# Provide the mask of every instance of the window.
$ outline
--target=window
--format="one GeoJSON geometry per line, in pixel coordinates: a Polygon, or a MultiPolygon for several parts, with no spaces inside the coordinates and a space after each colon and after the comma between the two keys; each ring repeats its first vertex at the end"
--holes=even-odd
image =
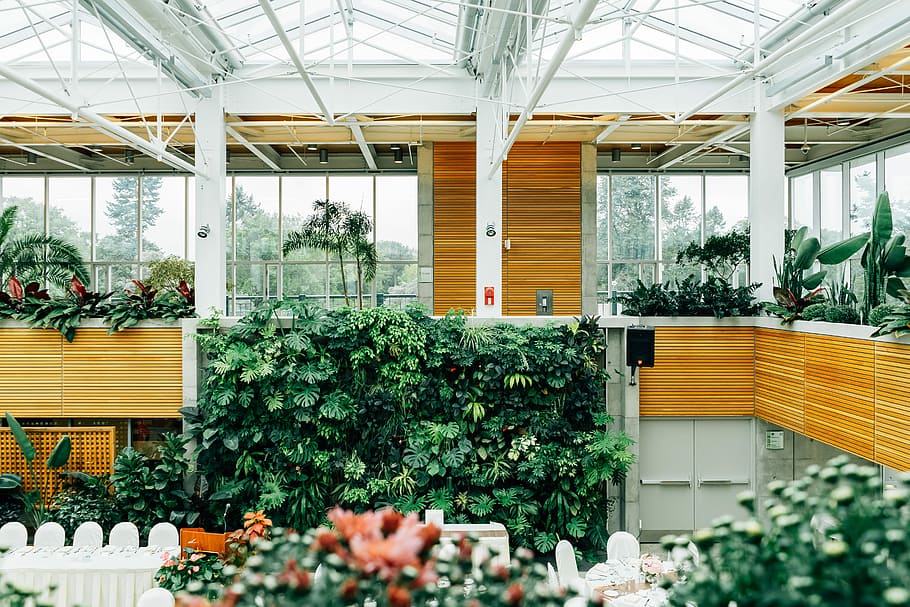
{"type": "Polygon", "coordinates": [[[701,242],[702,206],[702,178],[698,176],[666,176],[660,178],[660,229],[662,272],[662,280],[681,280],[692,274],[700,276],[701,272],[699,265],[685,264],[676,264],[676,256],[692,242],[701,242]]]}
{"type": "Polygon", "coordinates": [[[885,189],[888,191],[892,209],[893,222],[895,233],[902,232],[906,234],[910,233],[910,148],[905,146],[885,153],[885,189]]]}
{"type": "Polygon", "coordinates": [[[84,177],[56,177],[48,179],[48,234],[63,239],[75,245],[86,262],[91,260],[92,198],[92,179],[84,177]]]}
{"type": "Polygon", "coordinates": [[[727,233],[732,229],[743,230],[748,224],[749,200],[749,186],[748,177],[744,175],[710,175],[705,177],[705,236],[727,233]]]}
{"type": "Polygon", "coordinates": [[[823,246],[837,242],[843,238],[843,221],[844,213],[842,192],[843,188],[841,167],[839,166],[820,171],[820,240],[823,246]]]}
{"type": "Polygon", "coordinates": [[[0,203],[4,209],[13,206],[18,207],[13,230],[18,231],[45,233],[44,209],[44,178],[18,177],[9,178],[3,177],[0,181],[0,203]]]}
{"type": "Polygon", "coordinates": [[[141,203],[142,229],[142,240],[141,261],[147,261],[171,256],[186,257],[186,208],[185,199],[186,179],[182,177],[143,177],[143,195],[141,203]]]}
{"type": "Polygon", "coordinates": [[[814,178],[812,173],[791,179],[791,202],[790,207],[791,211],[790,215],[791,219],[790,228],[794,230],[804,226],[809,227],[810,232],[813,231],[814,205],[814,178]]]}
{"type": "Polygon", "coordinates": [[[874,157],[868,157],[850,162],[850,231],[852,236],[870,230],[872,213],[877,195],[876,188],[876,169],[874,157]]]}

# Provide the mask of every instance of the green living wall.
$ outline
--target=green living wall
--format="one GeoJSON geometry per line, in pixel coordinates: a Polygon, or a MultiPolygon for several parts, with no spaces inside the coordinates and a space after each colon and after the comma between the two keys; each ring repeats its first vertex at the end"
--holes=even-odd
{"type": "Polygon", "coordinates": [[[589,551],[605,548],[606,522],[612,504],[606,496],[606,484],[622,477],[632,460],[627,436],[609,431],[604,399],[606,374],[597,362],[604,352],[603,334],[590,317],[564,326],[539,327],[483,324],[456,314],[435,321],[417,307],[402,311],[383,308],[331,312],[286,300],[259,308],[228,329],[217,328],[217,321],[204,321],[199,342],[208,359],[196,409],[187,409],[188,431],[197,441],[196,465],[208,494],[208,524],[233,529],[244,511],[262,509],[279,524],[305,530],[323,522],[327,510],[335,505],[361,510],[391,505],[404,512],[443,508],[448,522],[504,522],[513,543],[549,552],[559,538],[568,538],[589,551]]]}

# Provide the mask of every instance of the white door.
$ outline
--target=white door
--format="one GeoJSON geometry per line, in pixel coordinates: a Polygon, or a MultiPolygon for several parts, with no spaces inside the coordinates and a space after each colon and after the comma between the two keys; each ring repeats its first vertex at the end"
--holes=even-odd
{"type": "Polygon", "coordinates": [[[641,537],[642,541],[654,541],[668,533],[690,533],[698,528],[706,526],[717,516],[728,513],[740,519],[745,513],[736,500],[736,494],[752,487],[753,453],[752,419],[677,419],[653,418],[640,420],[640,503],[641,537]]]}

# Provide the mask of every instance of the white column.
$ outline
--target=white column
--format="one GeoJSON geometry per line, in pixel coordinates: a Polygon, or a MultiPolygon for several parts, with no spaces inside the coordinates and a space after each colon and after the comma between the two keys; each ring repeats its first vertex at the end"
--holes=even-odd
{"type": "MultiPolygon", "coordinates": [[[[773,301],[772,290],[774,279],[772,255],[780,260],[783,252],[786,223],[786,198],[784,118],[783,111],[769,111],[759,107],[751,118],[749,214],[751,228],[750,272],[752,281],[763,283],[755,295],[761,301],[773,301]]],[[[762,101],[764,94],[758,95],[762,101]]]]}
{"type": "Polygon", "coordinates": [[[221,87],[213,87],[211,97],[200,100],[196,112],[196,142],[195,165],[200,174],[195,181],[196,226],[192,226],[192,237],[196,238],[195,284],[197,313],[203,317],[209,316],[213,308],[223,313],[225,309],[226,285],[226,230],[225,153],[226,147],[223,95],[221,87]]]}
{"type": "Polygon", "coordinates": [[[477,107],[476,122],[476,252],[476,315],[482,317],[496,317],[502,315],[502,172],[501,164],[489,179],[491,162],[496,157],[504,139],[505,120],[501,106],[493,101],[480,100],[477,107]],[[486,305],[485,290],[488,286],[494,289],[494,305],[486,305]]]}

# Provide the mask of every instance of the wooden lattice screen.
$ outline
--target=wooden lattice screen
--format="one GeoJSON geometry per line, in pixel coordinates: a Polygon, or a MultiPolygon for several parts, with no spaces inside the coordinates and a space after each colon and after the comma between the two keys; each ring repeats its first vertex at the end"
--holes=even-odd
{"type": "MultiPolygon", "coordinates": [[[[115,428],[111,426],[98,426],[96,427],[82,427],[24,428],[36,450],[35,468],[39,483],[54,488],[55,482],[49,482],[58,471],[48,471],[44,464],[62,435],[69,435],[72,447],[70,457],[66,465],[62,470],[83,472],[94,475],[99,475],[110,472],[114,461],[116,448],[115,428]]],[[[25,460],[9,428],[0,428],[0,472],[14,473],[22,475],[27,490],[33,489],[33,484],[27,469],[25,460]]],[[[45,499],[51,496],[46,494],[45,499]]]]}

